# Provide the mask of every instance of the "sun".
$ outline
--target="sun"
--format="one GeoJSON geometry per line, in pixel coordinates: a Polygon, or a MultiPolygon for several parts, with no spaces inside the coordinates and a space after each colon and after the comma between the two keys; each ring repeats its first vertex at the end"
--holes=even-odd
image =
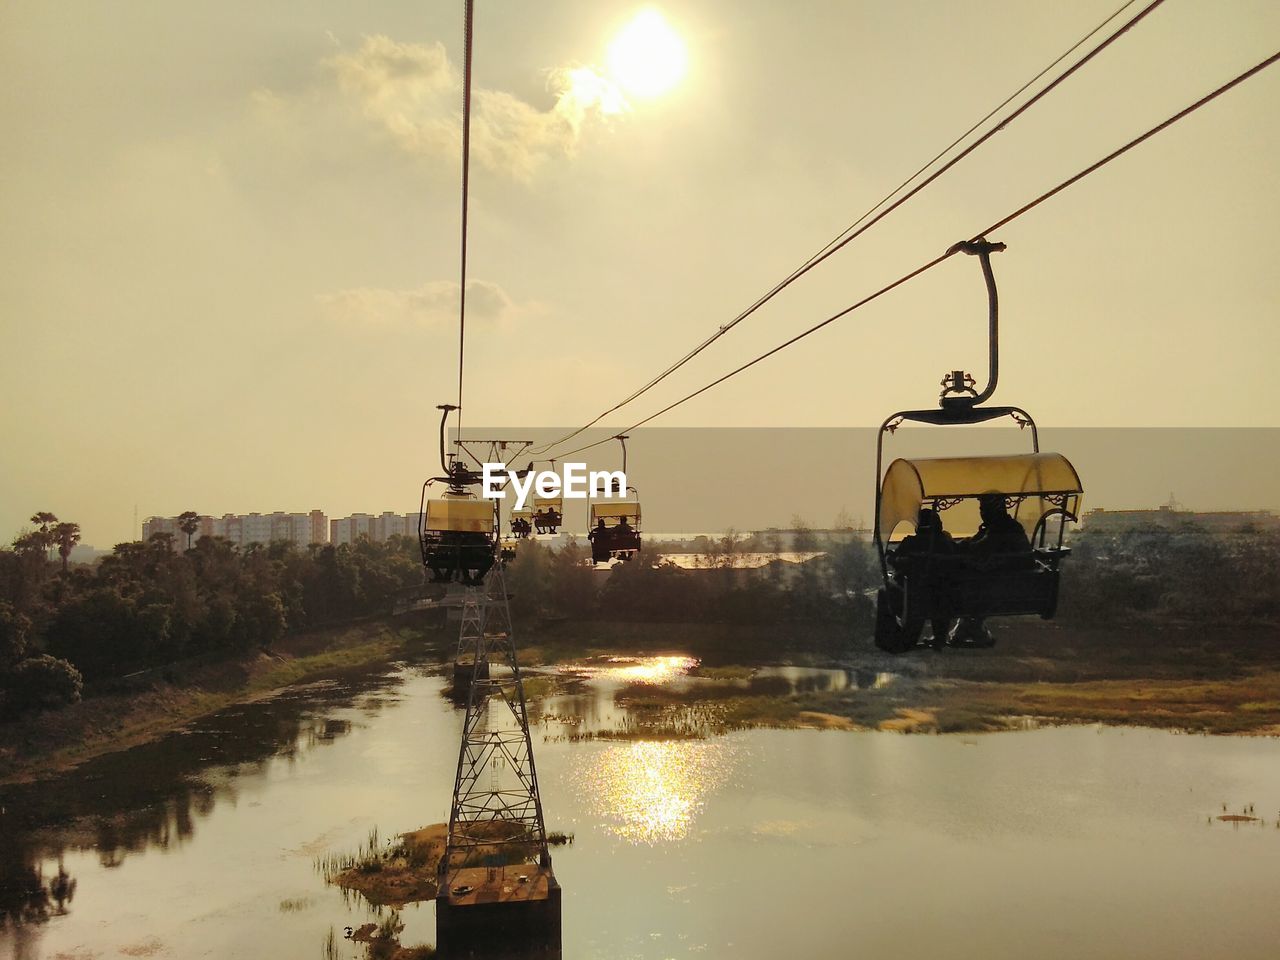
{"type": "Polygon", "coordinates": [[[607,63],[612,78],[626,93],[639,97],[656,97],[673,89],[684,77],[688,64],[687,53],[684,42],[659,11],[653,8],[643,8],[621,29],[608,48],[607,63]]]}

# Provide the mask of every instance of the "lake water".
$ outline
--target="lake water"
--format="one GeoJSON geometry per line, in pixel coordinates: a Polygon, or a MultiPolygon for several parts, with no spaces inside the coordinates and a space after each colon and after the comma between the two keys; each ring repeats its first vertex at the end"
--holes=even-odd
{"type": "MultiPolygon", "coordinates": [[[[565,958],[971,957],[976,958],[1267,958],[1280,956],[1280,740],[1213,738],[1134,729],[1060,728],[972,736],[762,730],[666,741],[574,738],[565,732],[603,732],[627,723],[627,708],[614,697],[632,683],[681,683],[689,662],[588,663],[573,691],[537,704],[534,741],[548,829],[573,833],[574,844],[552,850],[562,889],[565,958]],[[1225,805],[1232,814],[1251,804],[1263,822],[1237,825],[1216,820],[1225,805]]],[[[232,708],[154,744],[91,762],[68,776],[31,786],[0,788],[0,885],[7,922],[0,929],[0,955],[18,958],[171,957],[319,958],[334,931],[338,957],[363,955],[341,932],[377,916],[369,906],[326,885],[313,867],[318,855],[355,852],[375,825],[384,837],[447,818],[462,719],[439,677],[424,668],[404,666],[377,675],[296,689],[267,701],[232,708]],[[26,896],[38,870],[46,888],[62,864],[63,906],[26,896]]],[[[767,679],[830,689],[891,683],[893,677],[783,668],[767,679]]],[[[403,943],[435,942],[433,905],[405,907],[403,943]]]]}

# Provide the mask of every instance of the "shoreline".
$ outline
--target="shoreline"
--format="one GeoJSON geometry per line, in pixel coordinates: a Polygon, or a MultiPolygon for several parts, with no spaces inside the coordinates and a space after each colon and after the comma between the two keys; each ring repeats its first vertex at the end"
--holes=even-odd
{"type": "MultiPolygon", "coordinates": [[[[1186,643],[1205,648],[1203,630],[1093,631],[1034,624],[989,651],[920,652],[893,658],[859,642],[839,655],[830,649],[837,628],[829,624],[806,625],[785,638],[773,627],[736,628],[726,624],[610,623],[594,621],[523,631],[522,666],[563,666],[590,656],[632,656],[679,652],[698,657],[706,673],[698,690],[682,692],[656,687],[630,692],[629,705],[641,711],[715,700],[723,711],[723,728],[875,730],[909,733],[976,733],[1070,724],[1147,727],[1217,735],[1280,736],[1280,652],[1255,643],[1243,649],[1230,646],[1235,637],[1223,630],[1221,644],[1235,659],[1187,657],[1186,643]],[[733,685],[766,663],[884,673],[895,679],[883,688],[819,692],[740,691],[733,685]],[[727,641],[751,659],[732,661],[720,647],[727,641]],[[761,661],[763,638],[775,637],[774,657],[761,661]],[[1115,646],[1117,634],[1132,642],[1115,646]]],[[[0,728],[0,786],[34,781],[63,773],[86,761],[150,742],[231,705],[265,699],[291,687],[386,665],[436,646],[433,635],[408,621],[381,619],[299,635],[282,641],[273,654],[176,669],[174,681],[160,681],[137,693],[103,693],[58,711],[36,714],[0,728]]]]}
{"type": "Polygon", "coordinates": [[[272,653],[259,652],[248,657],[172,668],[174,679],[155,682],[136,693],[101,693],[56,711],[43,712],[0,726],[0,786],[34,782],[64,773],[87,761],[151,742],[226,707],[266,699],[293,687],[390,664],[425,646],[421,630],[380,620],[300,634],[281,641],[272,653]]]}
{"type": "Polygon", "coordinates": [[[928,734],[1010,732],[1053,726],[1097,725],[1167,730],[1199,735],[1280,737],[1280,671],[1236,682],[1166,681],[1158,683],[1122,681],[1095,681],[1070,684],[994,682],[946,680],[909,684],[894,694],[891,686],[883,691],[857,691],[852,696],[824,695],[791,697],[783,707],[744,699],[728,704],[728,719],[733,728],[814,728],[928,734]],[[1260,689],[1270,700],[1256,700],[1260,689]]]}

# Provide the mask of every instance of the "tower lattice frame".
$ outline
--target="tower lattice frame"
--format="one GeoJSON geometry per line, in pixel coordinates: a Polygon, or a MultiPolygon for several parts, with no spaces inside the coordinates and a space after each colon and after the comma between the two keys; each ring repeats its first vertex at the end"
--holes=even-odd
{"type": "MultiPolygon", "coordinates": [[[[550,869],[550,858],[521,675],[517,658],[502,563],[496,563],[480,586],[464,586],[455,668],[470,659],[466,708],[451,807],[446,853],[440,862],[442,889],[451,889],[453,875],[462,869],[536,862],[541,867],[550,869]]],[[[468,671],[455,671],[455,676],[462,680],[468,671]]]]}

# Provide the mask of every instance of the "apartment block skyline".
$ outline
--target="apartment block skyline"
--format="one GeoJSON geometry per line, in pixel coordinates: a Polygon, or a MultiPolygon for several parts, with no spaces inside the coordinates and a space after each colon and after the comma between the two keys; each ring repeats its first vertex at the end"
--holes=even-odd
{"type": "Polygon", "coordinates": [[[366,536],[374,542],[383,542],[395,535],[417,537],[419,516],[417,512],[399,514],[388,511],[378,515],[358,513],[345,518],[334,519],[329,522],[329,542],[335,546],[354,543],[360,536],[366,536]]]}
{"type": "MultiPolygon", "coordinates": [[[[274,541],[288,541],[300,546],[314,544],[352,544],[363,535],[375,542],[383,542],[395,535],[417,536],[418,512],[401,514],[388,511],[378,514],[357,513],[347,517],[330,520],[323,511],[317,509],[306,513],[291,513],[279,511],[271,513],[225,514],[220,517],[200,515],[192,540],[207,536],[222,537],[243,548],[251,543],[267,544],[274,541]]],[[[146,518],[142,526],[143,541],[158,533],[173,535],[175,551],[186,547],[186,534],[182,532],[177,517],[153,517],[146,518]]]]}

